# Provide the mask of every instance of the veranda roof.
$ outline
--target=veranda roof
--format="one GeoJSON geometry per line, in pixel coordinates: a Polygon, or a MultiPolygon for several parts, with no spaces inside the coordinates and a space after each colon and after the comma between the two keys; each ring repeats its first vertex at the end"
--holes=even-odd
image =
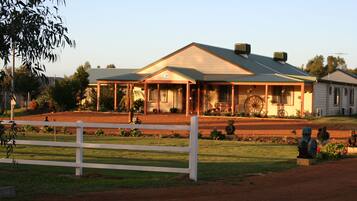
{"type": "Polygon", "coordinates": [[[176,67],[168,66],[152,74],[147,74],[129,73],[116,76],[109,77],[97,79],[99,81],[139,81],[137,82],[143,81],[165,70],[169,70],[170,71],[178,74],[190,80],[198,81],[215,82],[310,82],[315,81],[308,76],[293,76],[277,74],[262,74],[252,75],[230,74],[204,74],[197,70],[192,68],[188,68],[176,67]]]}

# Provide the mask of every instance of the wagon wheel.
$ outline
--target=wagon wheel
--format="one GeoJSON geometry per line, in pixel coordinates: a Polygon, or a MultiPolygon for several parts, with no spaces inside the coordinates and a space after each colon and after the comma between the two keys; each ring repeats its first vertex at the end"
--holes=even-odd
{"type": "Polygon", "coordinates": [[[278,109],[278,113],[277,111],[278,117],[280,117],[281,118],[289,116],[288,115],[288,113],[284,110],[286,109],[278,109]]]}
{"type": "Polygon", "coordinates": [[[255,115],[260,115],[262,111],[264,103],[263,99],[259,96],[258,95],[254,95],[247,98],[244,103],[244,109],[246,114],[255,115]]]}

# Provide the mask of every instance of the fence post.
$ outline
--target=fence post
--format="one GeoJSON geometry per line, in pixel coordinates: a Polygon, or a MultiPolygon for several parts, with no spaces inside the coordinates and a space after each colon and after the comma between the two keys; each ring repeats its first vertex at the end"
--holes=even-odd
{"type": "Polygon", "coordinates": [[[191,116],[190,131],[190,142],[189,165],[189,178],[192,180],[197,181],[197,172],[198,154],[198,118],[197,116],[193,116],[192,118],[191,116]]]}
{"type": "Polygon", "coordinates": [[[76,142],[78,146],[76,149],[76,163],[77,165],[76,170],[75,172],[76,176],[82,176],[83,172],[82,164],[83,162],[83,150],[82,146],[83,140],[83,122],[81,121],[77,121],[76,136],[76,142]]]}

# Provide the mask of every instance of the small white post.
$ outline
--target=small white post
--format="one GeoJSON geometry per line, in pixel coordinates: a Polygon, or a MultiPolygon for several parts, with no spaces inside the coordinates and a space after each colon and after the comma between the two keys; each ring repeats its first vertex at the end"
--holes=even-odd
{"type": "Polygon", "coordinates": [[[76,163],[77,165],[75,174],[77,175],[75,176],[82,176],[83,172],[82,164],[83,162],[83,150],[82,146],[83,140],[83,122],[81,121],[77,121],[76,136],[76,142],[78,146],[76,149],[76,163]]]}
{"type": "Polygon", "coordinates": [[[198,154],[198,118],[197,116],[193,116],[192,118],[191,116],[190,131],[190,142],[189,165],[189,178],[194,181],[197,181],[197,172],[198,154]]]}

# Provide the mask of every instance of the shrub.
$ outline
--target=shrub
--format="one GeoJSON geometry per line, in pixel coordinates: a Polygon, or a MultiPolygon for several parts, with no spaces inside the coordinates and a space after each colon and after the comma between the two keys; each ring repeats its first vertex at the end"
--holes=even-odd
{"type": "Polygon", "coordinates": [[[50,110],[54,109],[54,105],[50,97],[49,93],[49,89],[47,89],[43,91],[40,96],[37,97],[36,102],[38,104],[37,109],[38,109],[42,111],[46,112],[50,110]]]}
{"type": "Polygon", "coordinates": [[[318,155],[317,157],[321,159],[326,159],[331,160],[339,159],[343,157],[347,154],[347,150],[344,144],[340,143],[331,143],[321,147],[320,150],[318,148],[318,155]]]}
{"type": "Polygon", "coordinates": [[[134,128],[136,129],[132,129],[130,132],[130,136],[134,137],[138,137],[142,135],[142,132],[138,129],[134,128]]]}
{"type": "Polygon", "coordinates": [[[323,144],[327,144],[328,141],[330,137],[329,131],[328,133],[326,127],[323,127],[318,129],[317,138],[319,143],[323,144]]]}
{"type": "Polygon", "coordinates": [[[56,81],[54,86],[49,87],[49,93],[50,101],[51,99],[54,103],[56,110],[63,111],[75,109],[77,104],[77,99],[78,87],[79,83],[75,80],[73,80],[69,78],[66,78],[60,81],[56,81]]]}
{"type": "Polygon", "coordinates": [[[202,133],[200,132],[198,132],[198,139],[202,139],[203,137],[202,133]]]}
{"type": "Polygon", "coordinates": [[[32,133],[32,132],[36,132],[36,128],[34,126],[30,125],[26,125],[24,126],[23,127],[23,131],[27,133],[27,132],[32,133]]]}
{"type": "Polygon", "coordinates": [[[61,129],[63,133],[64,134],[68,134],[69,132],[67,128],[68,127],[62,127],[61,129]]]}
{"type": "Polygon", "coordinates": [[[126,129],[121,129],[123,128],[119,129],[119,136],[123,137],[127,137],[130,136],[131,132],[130,134],[130,130],[126,129]]]}
{"type": "Polygon", "coordinates": [[[142,112],[143,110],[144,104],[144,100],[142,99],[139,99],[135,100],[133,104],[133,108],[135,112],[142,112]]]}
{"type": "Polygon", "coordinates": [[[99,129],[95,131],[95,135],[98,136],[103,136],[105,134],[103,130],[101,129],[99,129]]]}
{"type": "Polygon", "coordinates": [[[249,116],[244,112],[238,112],[240,113],[236,113],[236,116],[240,117],[244,117],[249,116]]]}
{"type": "Polygon", "coordinates": [[[170,113],[178,113],[178,109],[179,108],[174,107],[170,108],[170,113]]]}
{"type": "Polygon", "coordinates": [[[215,129],[211,132],[210,137],[214,140],[223,140],[225,139],[225,135],[223,134],[221,133],[223,132],[216,130],[218,129],[215,129]]]}
{"type": "Polygon", "coordinates": [[[38,108],[38,104],[36,100],[32,100],[29,104],[29,109],[32,110],[37,110],[38,108]]]}
{"type": "Polygon", "coordinates": [[[50,133],[54,131],[54,128],[50,126],[44,126],[42,129],[43,132],[46,133],[50,133]]]}

